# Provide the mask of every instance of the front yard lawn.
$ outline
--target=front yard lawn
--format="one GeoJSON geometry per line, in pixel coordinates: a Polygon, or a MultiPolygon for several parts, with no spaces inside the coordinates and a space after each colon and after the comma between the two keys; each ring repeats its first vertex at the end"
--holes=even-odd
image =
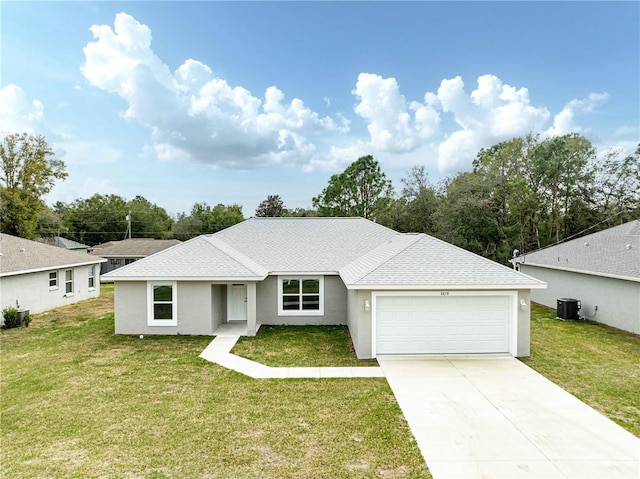
{"type": "Polygon", "coordinates": [[[351,366],[377,366],[377,360],[358,360],[352,348],[349,332],[346,326],[261,326],[256,337],[242,337],[233,349],[233,353],[263,364],[275,367],[296,367],[351,366]]]}
{"type": "Polygon", "coordinates": [[[385,378],[255,380],[197,358],[212,338],[183,336],[151,337],[114,336],[113,331],[112,287],[103,287],[103,297],[59,309],[46,315],[34,315],[30,328],[3,331],[0,335],[2,372],[0,405],[1,465],[3,478],[58,477],[357,478],[430,478],[428,471],[385,378]]]}
{"type": "Polygon", "coordinates": [[[562,321],[555,319],[557,310],[532,303],[531,336],[531,357],[523,360],[523,362],[580,399],[601,412],[640,438],[640,336],[619,330],[591,321],[562,321]]]}

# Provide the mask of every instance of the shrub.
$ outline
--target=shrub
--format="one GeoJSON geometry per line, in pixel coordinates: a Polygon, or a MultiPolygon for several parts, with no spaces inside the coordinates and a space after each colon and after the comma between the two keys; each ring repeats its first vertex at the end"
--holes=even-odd
{"type": "Polygon", "coordinates": [[[8,329],[18,327],[20,326],[19,321],[18,314],[18,310],[13,307],[7,307],[3,309],[2,314],[4,319],[4,323],[2,326],[3,329],[8,329]]]}
{"type": "MultiPolygon", "coordinates": [[[[4,321],[1,329],[8,329],[13,328],[20,327],[20,323],[19,312],[16,308],[12,307],[7,307],[2,310],[4,321]]],[[[24,312],[23,318],[23,322],[24,326],[28,326],[31,321],[30,313],[28,310],[24,312]]]]}

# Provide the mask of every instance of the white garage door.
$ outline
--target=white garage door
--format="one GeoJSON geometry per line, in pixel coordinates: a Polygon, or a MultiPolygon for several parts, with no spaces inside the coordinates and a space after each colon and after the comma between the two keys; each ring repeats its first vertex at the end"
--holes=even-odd
{"type": "Polygon", "coordinates": [[[509,342],[511,297],[505,296],[376,296],[376,354],[436,354],[459,353],[500,353],[509,352],[509,342]]]}

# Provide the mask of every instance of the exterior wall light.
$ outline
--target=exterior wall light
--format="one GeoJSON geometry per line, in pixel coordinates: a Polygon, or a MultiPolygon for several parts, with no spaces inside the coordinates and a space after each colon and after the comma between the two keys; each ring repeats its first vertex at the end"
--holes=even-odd
{"type": "Polygon", "coordinates": [[[523,299],[521,299],[520,302],[520,309],[524,311],[527,307],[527,304],[525,300],[523,299]]]}
{"type": "Polygon", "coordinates": [[[370,310],[370,303],[368,299],[367,298],[364,302],[364,310],[367,312],[371,311],[370,310]]]}

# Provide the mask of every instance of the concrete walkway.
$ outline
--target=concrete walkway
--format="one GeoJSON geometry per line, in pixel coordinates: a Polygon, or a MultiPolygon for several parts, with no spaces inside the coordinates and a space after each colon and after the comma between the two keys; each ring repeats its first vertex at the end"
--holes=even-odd
{"type": "Polygon", "coordinates": [[[219,335],[201,352],[200,357],[204,359],[253,378],[345,378],[368,377],[384,377],[384,373],[380,367],[270,367],[233,354],[230,351],[239,339],[238,335],[219,335]]]}
{"type": "Polygon", "coordinates": [[[434,479],[473,478],[533,478],[640,479],[640,440],[633,435],[519,361],[510,357],[452,357],[436,359],[430,358],[378,357],[379,362],[415,437],[434,479]]]}

